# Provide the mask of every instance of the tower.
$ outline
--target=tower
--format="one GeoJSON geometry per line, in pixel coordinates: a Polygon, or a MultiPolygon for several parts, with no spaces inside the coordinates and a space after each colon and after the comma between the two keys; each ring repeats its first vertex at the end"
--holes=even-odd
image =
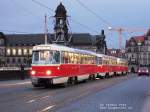
{"type": "Polygon", "coordinates": [[[67,19],[67,12],[63,4],[61,2],[57,7],[56,11],[55,9],[55,14],[54,19],[55,17],[55,24],[54,29],[55,35],[53,43],[54,42],[55,43],[67,45],[69,44],[68,32],[67,19]]]}

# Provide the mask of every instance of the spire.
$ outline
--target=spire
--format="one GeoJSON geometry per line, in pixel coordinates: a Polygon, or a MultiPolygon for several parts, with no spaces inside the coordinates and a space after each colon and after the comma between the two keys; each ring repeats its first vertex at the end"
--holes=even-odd
{"type": "Polygon", "coordinates": [[[55,34],[55,38],[53,42],[58,43],[64,44],[67,45],[69,44],[68,40],[69,42],[68,33],[68,26],[67,21],[68,23],[67,18],[67,12],[63,4],[62,3],[61,1],[60,3],[57,7],[55,11],[55,17],[54,15],[55,19],[55,24],[54,28],[55,34]]]}
{"type": "Polygon", "coordinates": [[[68,16],[66,14],[67,12],[63,4],[62,3],[61,1],[60,3],[57,7],[55,11],[56,15],[55,13],[55,17],[63,17],[68,16]]]}

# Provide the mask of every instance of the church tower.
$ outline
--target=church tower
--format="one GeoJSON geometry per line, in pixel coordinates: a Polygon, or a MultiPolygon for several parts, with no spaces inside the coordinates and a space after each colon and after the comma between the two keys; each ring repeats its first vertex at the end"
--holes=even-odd
{"type": "Polygon", "coordinates": [[[61,3],[60,3],[55,11],[55,17],[54,15],[55,21],[54,29],[55,35],[53,43],[61,44],[66,45],[70,44],[69,43],[68,33],[67,18],[67,12],[63,4],[61,3]]]}

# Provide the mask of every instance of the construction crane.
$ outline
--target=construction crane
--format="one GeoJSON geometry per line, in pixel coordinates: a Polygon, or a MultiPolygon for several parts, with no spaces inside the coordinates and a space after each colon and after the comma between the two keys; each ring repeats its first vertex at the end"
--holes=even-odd
{"type": "Polygon", "coordinates": [[[123,32],[133,33],[134,32],[141,32],[142,31],[143,32],[147,30],[147,29],[142,28],[128,29],[130,28],[126,29],[121,27],[116,28],[108,27],[108,30],[113,31],[119,32],[118,33],[118,46],[121,50],[123,48],[122,43],[122,36],[123,32]]]}

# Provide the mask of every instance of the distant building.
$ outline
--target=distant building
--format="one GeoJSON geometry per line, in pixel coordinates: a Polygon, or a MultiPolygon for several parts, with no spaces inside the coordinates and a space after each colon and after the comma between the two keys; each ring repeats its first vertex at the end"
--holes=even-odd
{"type": "MultiPolygon", "coordinates": [[[[44,44],[44,34],[9,34],[5,35],[2,33],[0,33],[0,64],[1,66],[4,64],[8,66],[15,66],[20,64],[23,63],[26,65],[30,65],[31,61],[32,51],[32,47],[36,45],[43,44],[44,44]]],[[[90,35],[89,33],[74,33],[76,34],[72,34],[72,37],[70,41],[70,47],[71,47],[88,50],[95,51],[96,51],[96,40],[97,36],[100,38],[101,38],[101,35],[90,35]]],[[[54,37],[54,34],[48,34],[48,43],[51,43],[51,41],[54,37]]]]}
{"type": "Polygon", "coordinates": [[[6,42],[5,44],[6,40],[5,36],[1,31],[0,34],[0,63],[3,64],[5,63],[5,58],[4,60],[5,54],[5,50],[6,42]]]}
{"type": "Polygon", "coordinates": [[[117,49],[111,48],[113,49],[107,49],[107,55],[114,56],[115,57],[126,58],[125,55],[126,51],[125,53],[125,49],[117,49]]]}
{"type": "Polygon", "coordinates": [[[131,71],[137,71],[138,66],[141,65],[145,65],[149,66],[150,64],[150,30],[147,30],[149,31],[145,34],[147,35],[137,36],[132,37],[127,41],[126,42],[126,56],[129,62],[129,63],[130,67],[129,65],[131,71]]]}

